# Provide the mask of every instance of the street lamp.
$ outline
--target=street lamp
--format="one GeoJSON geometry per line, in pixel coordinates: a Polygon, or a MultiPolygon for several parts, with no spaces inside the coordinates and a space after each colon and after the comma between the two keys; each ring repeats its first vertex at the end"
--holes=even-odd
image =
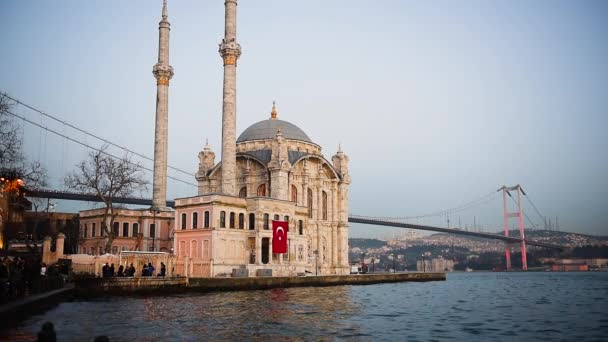
{"type": "Polygon", "coordinates": [[[367,273],[367,271],[365,269],[365,265],[364,261],[365,262],[364,258],[365,256],[365,252],[362,252],[361,255],[361,273],[367,273]]]}
{"type": "Polygon", "coordinates": [[[153,222],[154,230],[152,235],[153,241],[152,251],[155,251],[155,238],[157,229],[156,218],[156,214],[160,214],[160,210],[159,209],[155,207],[151,207],[149,211],[153,214],[153,222]]]}

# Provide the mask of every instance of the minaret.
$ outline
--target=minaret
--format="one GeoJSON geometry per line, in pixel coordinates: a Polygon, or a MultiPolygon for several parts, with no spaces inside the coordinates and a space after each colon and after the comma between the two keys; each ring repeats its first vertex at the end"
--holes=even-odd
{"type": "Polygon", "coordinates": [[[237,0],[225,0],[225,35],[219,47],[219,53],[223,59],[224,69],[223,96],[222,123],[221,178],[222,176],[221,193],[228,195],[236,195],[236,72],[237,60],[241,53],[241,47],[236,41],[236,14],[237,0]]]}
{"type": "Polygon", "coordinates": [[[155,130],[154,164],[153,177],[153,201],[152,206],[155,208],[166,208],[166,202],[167,177],[168,121],[168,93],[169,81],[173,75],[173,69],[169,64],[169,37],[170,25],[167,14],[167,1],[163,0],[162,19],[159,24],[159,45],[158,62],[153,68],[153,73],[157,81],[156,117],[155,130]]]}

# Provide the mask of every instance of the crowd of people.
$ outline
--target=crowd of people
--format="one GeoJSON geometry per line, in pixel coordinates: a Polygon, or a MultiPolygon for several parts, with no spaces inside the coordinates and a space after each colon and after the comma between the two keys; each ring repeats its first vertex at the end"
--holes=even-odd
{"type": "MultiPolygon", "coordinates": [[[[133,263],[127,266],[120,265],[117,272],[115,271],[115,267],[113,263],[109,264],[106,262],[102,268],[102,278],[115,277],[135,277],[136,270],[133,263]]],[[[155,268],[150,261],[146,266],[145,262],[141,272],[142,277],[154,276],[155,268]]],[[[166,276],[166,265],[161,261],[160,270],[156,275],[160,277],[166,276]]]]}
{"type": "Polygon", "coordinates": [[[16,256],[11,258],[5,257],[0,260],[0,303],[4,303],[27,295],[61,287],[63,286],[63,278],[61,277],[59,268],[55,266],[49,267],[40,261],[40,258],[35,256],[25,257],[16,256]]]}

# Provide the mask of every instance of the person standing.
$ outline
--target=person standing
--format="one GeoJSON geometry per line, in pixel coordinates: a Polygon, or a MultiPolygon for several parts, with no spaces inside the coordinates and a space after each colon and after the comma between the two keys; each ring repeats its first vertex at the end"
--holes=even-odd
{"type": "Polygon", "coordinates": [[[149,276],[153,276],[154,275],[154,271],[155,269],[151,262],[148,265],[148,274],[149,276]]]}
{"type": "Polygon", "coordinates": [[[159,276],[161,277],[165,277],[166,273],[166,267],[164,263],[165,262],[161,262],[160,271],[159,276]]]}

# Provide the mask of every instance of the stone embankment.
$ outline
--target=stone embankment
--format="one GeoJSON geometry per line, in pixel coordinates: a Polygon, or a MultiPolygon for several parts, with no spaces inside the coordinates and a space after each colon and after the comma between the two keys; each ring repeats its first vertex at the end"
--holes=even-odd
{"type": "Polygon", "coordinates": [[[347,285],[367,285],[383,283],[441,281],[447,280],[445,273],[384,273],[380,274],[346,275],[308,276],[298,277],[260,277],[222,278],[150,277],[120,278],[103,279],[99,278],[78,280],[76,284],[76,290],[79,295],[94,295],[102,293],[115,294],[157,294],[175,293],[191,291],[199,292],[220,291],[253,290],[276,288],[299,287],[308,287],[313,286],[317,287],[347,285]]]}

